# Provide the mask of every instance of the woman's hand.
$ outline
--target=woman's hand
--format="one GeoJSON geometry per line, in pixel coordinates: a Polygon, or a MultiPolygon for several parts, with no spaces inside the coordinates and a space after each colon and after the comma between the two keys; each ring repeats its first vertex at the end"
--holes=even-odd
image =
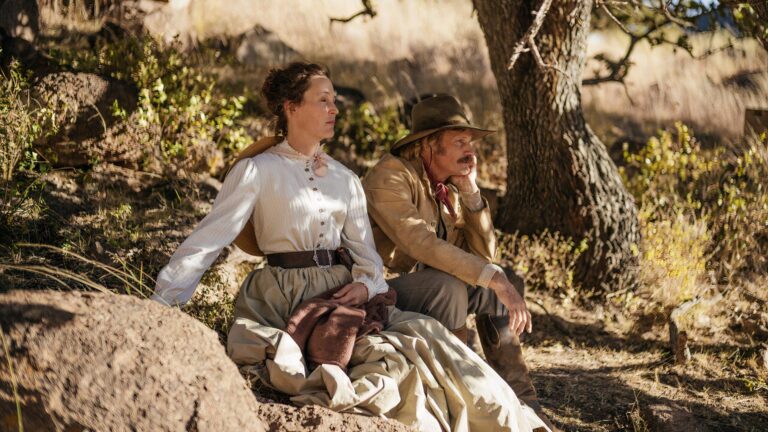
{"type": "Polygon", "coordinates": [[[342,305],[349,306],[359,306],[367,302],[368,298],[368,289],[363,283],[357,282],[353,282],[344,286],[332,296],[332,300],[333,300],[342,305]]]}

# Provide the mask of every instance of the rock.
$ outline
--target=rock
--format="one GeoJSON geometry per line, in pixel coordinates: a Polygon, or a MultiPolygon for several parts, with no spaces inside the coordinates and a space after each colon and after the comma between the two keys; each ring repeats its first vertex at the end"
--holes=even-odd
{"type": "Polygon", "coordinates": [[[641,409],[644,418],[648,424],[648,430],[659,432],[675,432],[679,431],[694,432],[705,432],[709,430],[702,421],[685,408],[675,404],[671,403],[669,404],[653,404],[641,409]]]}
{"type": "Polygon", "coordinates": [[[250,30],[242,35],[242,39],[235,53],[237,59],[243,64],[251,66],[262,66],[281,65],[296,61],[302,60],[302,55],[297,51],[285,43],[274,33],[260,25],[256,25],[250,30]]]}
{"type": "Polygon", "coordinates": [[[56,122],[60,128],[55,135],[41,138],[36,144],[36,148],[56,166],[83,166],[102,161],[128,166],[136,166],[143,155],[142,149],[159,137],[159,131],[153,131],[149,128],[139,128],[136,121],[121,121],[111,114],[114,101],[124,110],[129,113],[134,112],[136,107],[136,92],[127,84],[94,74],[84,73],[61,72],[47,75],[38,80],[32,89],[32,96],[40,105],[52,107],[57,112],[56,122]]]}
{"type": "MultiPolygon", "coordinates": [[[[0,323],[14,368],[25,429],[39,431],[89,430],[216,431],[263,431],[264,426],[257,413],[259,405],[235,366],[226,355],[214,332],[177,309],[168,308],[154,302],[129,296],[95,293],[44,291],[11,291],[0,296],[0,323]]],[[[15,401],[6,355],[0,363],[0,424],[13,429],[17,423],[15,401]]]]}
{"type": "Polygon", "coordinates": [[[342,86],[340,85],[334,84],[334,89],[336,93],[336,104],[341,110],[348,109],[359,106],[367,101],[365,94],[360,90],[355,88],[342,86]]]}
{"type": "Polygon", "coordinates": [[[350,414],[340,414],[329,409],[317,406],[306,406],[298,409],[288,405],[273,403],[262,403],[259,408],[259,415],[267,423],[269,432],[283,431],[287,432],[312,430],[317,431],[362,432],[372,431],[385,432],[403,432],[416,430],[396,421],[350,414]]]}
{"type": "Polygon", "coordinates": [[[746,108],[744,116],[745,120],[744,125],[744,132],[745,136],[752,134],[760,134],[768,131],[768,109],[746,108]]]}
{"type": "MultiPolygon", "coordinates": [[[[12,362],[25,430],[42,431],[94,430],[101,431],[265,431],[363,431],[396,432],[413,430],[397,421],[351,414],[342,414],[317,406],[294,407],[255,397],[219,342],[215,332],[179,310],[131,296],[99,293],[16,290],[0,294],[0,326],[12,362]]],[[[17,429],[16,402],[6,354],[0,343],[0,431],[17,429]]]]}
{"type": "Polygon", "coordinates": [[[199,27],[196,21],[200,18],[198,14],[200,6],[194,3],[202,4],[202,8],[206,4],[189,0],[169,0],[165,2],[142,2],[141,8],[146,14],[143,18],[143,27],[146,31],[167,43],[178,43],[181,49],[185,50],[194,46],[200,38],[197,31],[199,27]],[[198,6],[197,13],[194,6],[198,6]]]}
{"type": "Polygon", "coordinates": [[[22,39],[29,42],[34,42],[39,34],[40,28],[40,15],[37,1],[29,0],[6,0],[0,2],[0,26],[10,37],[22,39]]]}

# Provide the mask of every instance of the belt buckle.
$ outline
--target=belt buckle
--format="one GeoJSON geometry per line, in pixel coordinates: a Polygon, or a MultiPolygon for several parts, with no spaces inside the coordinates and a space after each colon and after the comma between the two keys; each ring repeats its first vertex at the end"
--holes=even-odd
{"type": "Polygon", "coordinates": [[[317,249],[313,249],[313,260],[317,266],[318,267],[322,269],[327,269],[331,267],[331,263],[332,259],[330,251],[326,249],[326,253],[328,258],[328,265],[324,265],[320,263],[320,261],[319,257],[317,253],[317,249]]]}

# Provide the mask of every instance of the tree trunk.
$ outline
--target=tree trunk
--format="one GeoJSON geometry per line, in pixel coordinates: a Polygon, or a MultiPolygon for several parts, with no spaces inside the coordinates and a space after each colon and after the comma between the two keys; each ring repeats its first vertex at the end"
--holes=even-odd
{"type": "Polygon", "coordinates": [[[512,71],[506,69],[514,46],[530,26],[541,1],[521,0],[473,0],[485,36],[501,100],[508,153],[507,192],[497,216],[498,225],[503,231],[533,234],[547,230],[569,236],[577,242],[588,237],[588,249],[579,258],[574,278],[583,288],[604,292],[634,284],[637,259],[636,252],[640,237],[635,202],[623,185],[617,170],[603,145],[585,122],[581,104],[581,77],[586,55],[586,38],[589,32],[593,2],[589,0],[558,0],[554,1],[535,40],[545,64],[557,66],[565,75],[551,68],[539,68],[532,53],[525,53],[517,61],[512,71]]]}

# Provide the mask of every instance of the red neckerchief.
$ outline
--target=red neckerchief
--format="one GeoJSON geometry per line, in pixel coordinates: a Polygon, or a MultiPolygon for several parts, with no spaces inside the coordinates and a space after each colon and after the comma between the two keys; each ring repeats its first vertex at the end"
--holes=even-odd
{"type": "Polygon", "coordinates": [[[448,194],[449,191],[447,186],[442,182],[436,180],[433,175],[426,163],[422,160],[423,166],[430,182],[431,187],[436,199],[444,205],[445,205],[449,212],[451,216],[455,219],[457,216],[449,199],[448,194]]]}

